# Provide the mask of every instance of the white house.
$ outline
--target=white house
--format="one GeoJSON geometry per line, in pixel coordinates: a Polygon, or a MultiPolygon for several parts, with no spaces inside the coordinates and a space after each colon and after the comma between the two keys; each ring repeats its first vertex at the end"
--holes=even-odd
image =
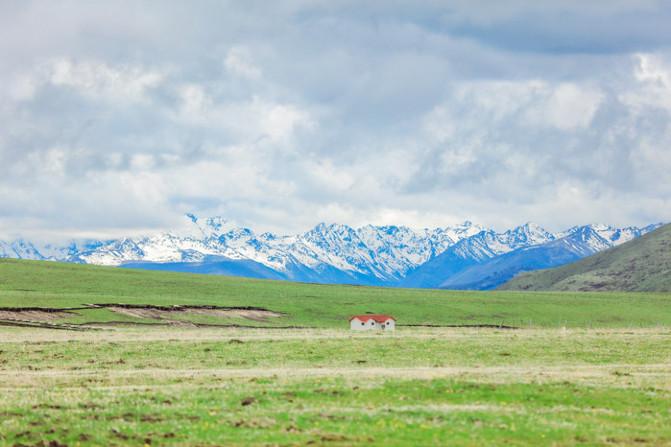
{"type": "Polygon", "coordinates": [[[394,317],[388,315],[378,314],[367,314],[363,315],[356,315],[350,318],[350,326],[351,330],[363,331],[368,330],[394,330],[396,321],[394,317]]]}

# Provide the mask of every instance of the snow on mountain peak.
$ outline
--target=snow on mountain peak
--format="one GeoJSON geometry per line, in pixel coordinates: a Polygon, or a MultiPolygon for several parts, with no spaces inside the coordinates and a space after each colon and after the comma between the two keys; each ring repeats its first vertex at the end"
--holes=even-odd
{"type": "Polygon", "coordinates": [[[592,229],[598,232],[600,232],[612,230],[612,227],[609,225],[601,223],[596,223],[598,224],[593,224],[589,225],[592,229]]]}
{"type": "Polygon", "coordinates": [[[525,224],[517,227],[511,230],[511,235],[513,235],[515,242],[527,245],[535,245],[547,242],[555,239],[555,235],[547,231],[536,223],[528,222],[525,224]]]}
{"type": "Polygon", "coordinates": [[[253,230],[238,226],[233,222],[218,216],[202,219],[191,213],[185,215],[189,220],[191,229],[181,233],[163,233],[136,239],[126,238],[104,241],[89,241],[61,246],[46,246],[39,249],[28,241],[18,240],[11,243],[0,242],[0,256],[29,259],[46,259],[107,265],[119,265],[131,262],[203,262],[209,259],[220,259],[253,261],[277,272],[310,271],[315,273],[336,271],[353,278],[361,277],[374,278],[384,283],[394,283],[424,264],[449,250],[460,258],[480,261],[518,249],[543,244],[563,238],[565,243],[575,246],[577,252],[592,253],[627,241],[653,230],[659,226],[615,228],[605,225],[586,225],[553,234],[531,221],[499,234],[467,220],[459,225],[417,230],[405,226],[387,225],[380,226],[368,225],[357,228],[335,223],[320,223],[303,234],[284,236],[267,233],[256,235],[253,230]]]}

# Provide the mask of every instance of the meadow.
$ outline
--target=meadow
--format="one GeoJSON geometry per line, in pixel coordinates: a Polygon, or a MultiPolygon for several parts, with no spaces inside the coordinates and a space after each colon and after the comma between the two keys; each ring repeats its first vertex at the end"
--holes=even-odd
{"type": "MultiPolygon", "coordinates": [[[[671,294],[652,293],[517,292],[513,291],[469,292],[422,289],[410,289],[310,284],[204,275],[145,271],[59,263],[0,259],[0,307],[80,308],[59,321],[73,323],[102,322],[139,322],[133,318],[101,308],[81,309],[85,304],[121,303],[134,305],[211,305],[236,307],[254,306],[281,313],[283,317],[261,322],[241,319],[227,320],[190,315],[179,318],[202,323],[274,327],[347,328],[349,316],[368,312],[393,314],[401,325],[505,325],[519,327],[645,327],[671,324],[671,294]]],[[[156,319],[146,318],[144,323],[161,323],[156,319]]]]}
{"type": "Polygon", "coordinates": [[[671,445],[671,324],[668,309],[671,298],[664,294],[476,292],[389,289],[301,284],[70,265],[1,260],[0,265],[0,308],[9,309],[0,332],[0,446],[166,445],[342,445],[671,445]],[[226,317],[196,313],[139,316],[87,305],[99,303],[143,304],[156,306],[197,305],[264,308],[282,315],[275,318],[226,317]],[[393,313],[399,320],[399,330],[388,333],[352,333],[346,328],[349,314],[368,311],[393,313]],[[12,315],[21,315],[21,308],[75,309],[47,321],[55,328],[12,327],[12,315]],[[476,327],[490,324],[508,327],[476,327]]]}

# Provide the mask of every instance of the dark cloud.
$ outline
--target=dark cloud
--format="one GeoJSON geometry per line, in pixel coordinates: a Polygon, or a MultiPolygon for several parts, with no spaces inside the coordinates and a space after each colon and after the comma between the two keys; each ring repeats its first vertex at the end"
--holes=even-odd
{"type": "Polygon", "coordinates": [[[527,51],[539,53],[600,54],[654,51],[670,47],[671,29],[668,24],[671,19],[671,11],[665,2],[631,2],[594,2],[590,5],[580,2],[557,2],[553,4],[546,2],[527,3],[516,9],[513,5],[514,15],[508,12],[497,17],[490,17],[483,20],[475,15],[468,18],[458,14],[445,16],[445,32],[474,39],[493,46],[514,51],[527,51]]]}

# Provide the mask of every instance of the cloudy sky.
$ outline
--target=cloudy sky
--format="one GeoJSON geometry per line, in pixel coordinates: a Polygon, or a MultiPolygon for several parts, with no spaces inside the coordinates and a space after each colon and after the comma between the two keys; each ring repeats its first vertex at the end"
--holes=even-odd
{"type": "Polygon", "coordinates": [[[127,235],[181,226],[184,212],[224,216],[255,229],[285,232],[303,231],[321,221],[353,224],[392,223],[421,227],[444,226],[468,219],[499,229],[532,220],[552,230],[592,221],[626,225],[671,220],[671,8],[667,2],[638,0],[571,1],[293,1],[52,1],[4,0],[0,7],[0,239],[20,235],[45,238],[127,235]]]}

